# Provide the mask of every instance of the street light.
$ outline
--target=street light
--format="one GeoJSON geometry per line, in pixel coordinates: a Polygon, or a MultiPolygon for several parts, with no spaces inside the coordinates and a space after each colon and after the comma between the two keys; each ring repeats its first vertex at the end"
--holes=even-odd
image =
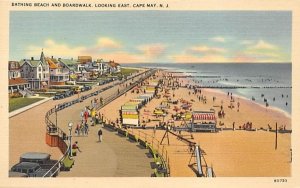
{"type": "Polygon", "coordinates": [[[73,123],[71,122],[68,123],[69,135],[69,156],[72,157],[72,147],[71,149],[72,145],[70,144],[72,144],[71,140],[72,136],[72,129],[73,123]]]}
{"type": "Polygon", "coordinates": [[[56,124],[55,124],[57,128],[57,117],[58,105],[55,105],[55,109],[56,119],[56,124]]]}

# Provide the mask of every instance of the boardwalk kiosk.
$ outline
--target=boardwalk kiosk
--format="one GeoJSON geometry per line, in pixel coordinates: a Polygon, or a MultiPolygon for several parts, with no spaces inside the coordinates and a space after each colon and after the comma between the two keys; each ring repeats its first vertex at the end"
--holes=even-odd
{"type": "Polygon", "coordinates": [[[138,126],[139,124],[139,114],[138,107],[139,106],[126,103],[126,104],[121,107],[121,120],[123,125],[131,125],[138,126]]]}
{"type": "Polygon", "coordinates": [[[217,120],[215,114],[215,112],[212,108],[210,111],[194,111],[192,114],[191,131],[194,132],[200,131],[203,132],[216,132],[216,126],[217,120]]]}

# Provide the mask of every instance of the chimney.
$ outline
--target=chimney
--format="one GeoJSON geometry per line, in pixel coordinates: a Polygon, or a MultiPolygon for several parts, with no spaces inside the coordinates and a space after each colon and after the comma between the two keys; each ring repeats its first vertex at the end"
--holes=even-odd
{"type": "Polygon", "coordinates": [[[34,57],[31,57],[31,60],[34,60],[34,57]]]}

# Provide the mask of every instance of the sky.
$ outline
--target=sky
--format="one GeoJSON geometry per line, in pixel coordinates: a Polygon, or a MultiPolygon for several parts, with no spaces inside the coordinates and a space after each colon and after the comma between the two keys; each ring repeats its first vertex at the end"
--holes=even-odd
{"type": "Polygon", "coordinates": [[[99,59],[106,61],[113,60],[119,63],[206,63],[216,62],[220,63],[224,62],[229,63],[266,63],[291,62],[291,31],[292,13],[287,11],[162,11],[10,11],[10,39],[9,56],[10,60],[19,60],[33,57],[38,58],[43,48],[45,56],[59,58],[76,58],[82,55],[92,56],[94,60],[99,59]]]}

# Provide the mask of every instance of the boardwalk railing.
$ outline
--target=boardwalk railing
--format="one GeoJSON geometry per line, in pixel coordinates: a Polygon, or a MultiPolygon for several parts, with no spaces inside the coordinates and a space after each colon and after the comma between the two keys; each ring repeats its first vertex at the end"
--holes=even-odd
{"type": "MultiPolygon", "coordinates": [[[[59,111],[69,107],[82,101],[87,99],[113,87],[115,85],[109,85],[109,86],[83,96],[81,96],[80,100],[79,98],[71,101],[60,104],[46,112],[45,116],[46,132],[46,143],[51,146],[54,147],[59,147],[60,151],[64,154],[61,158],[43,177],[51,177],[57,175],[59,171],[61,163],[65,158],[68,154],[68,146],[66,142],[64,141],[68,140],[67,134],[55,124],[50,120],[50,116],[55,113],[59,111]],[[52,172],[55,167],[57,167],[57,169],[53,172],[52,172]]],[[[150,69],[146,71],[127,78],[127,79],[124,80],[115,84],[120,84],[124,83],[129,80],[139,76],[145,75],[144,77],[136,82],[131,84],[127,87],[115,95],[109,96],[107,98],[103,99],[103,103],[99,103],[96,105],[96,109],[98,110],[125,93],[134,87],[139,84],[144,80],[148,78],[156,72],[156,70],[154,69],[150,69]]]]}

